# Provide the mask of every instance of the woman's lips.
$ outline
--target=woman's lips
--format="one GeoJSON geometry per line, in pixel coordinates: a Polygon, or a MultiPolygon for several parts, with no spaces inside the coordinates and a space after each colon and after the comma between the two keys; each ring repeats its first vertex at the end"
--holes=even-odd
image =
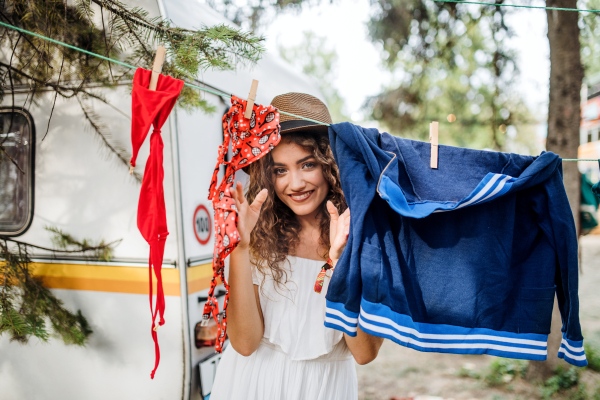
{"type": "Polygon", "coordinates": [[[293,201],[298,202],[302,202],[306,200],[311,196],[314,191],[314,190],[310,191],[309,191],[298,194],[289,195],[289,196],[293,201]]]}

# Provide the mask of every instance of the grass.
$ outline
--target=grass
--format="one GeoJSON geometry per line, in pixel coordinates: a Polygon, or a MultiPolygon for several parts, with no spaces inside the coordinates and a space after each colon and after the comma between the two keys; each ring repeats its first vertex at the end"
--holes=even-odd
{"type": "Polygon", "coordinates": [[[524,360],[510,359],[499,358],[495,360],[490,364],[488,373],[484,378],[486,383],[490,386],[499,386],[510,382],[517,377],[524,377],[527,370],[528,362],[524,360]]]}
{"type": "Polygon", "coordinates": [[[589,398],[587,394],[585,384],[579,382],[580,378],[580,369],[576,367],[571,367],[565,370],[562,366],[558,366],[555,370],[555,375],[547,380],[541,388],[539,393],[544,400],[549,400],[556,394],[567,391],[577,386],[577,389],[572,389],[567,397],[571,400],[588,400],[589,398]]]}
{"type": "Polygon", "coordinates": [[[600,372],[600,350],[595,346],[589,343],[584,343],[584,347],[588,364],[587,368],[588,368],[596,372],[600,372]]]}

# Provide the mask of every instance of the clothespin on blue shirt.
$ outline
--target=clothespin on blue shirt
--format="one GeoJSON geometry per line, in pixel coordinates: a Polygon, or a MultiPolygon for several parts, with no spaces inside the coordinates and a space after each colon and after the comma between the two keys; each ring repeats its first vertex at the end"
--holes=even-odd
{"type": "Polygon", "coordinates": [[[253,106],[256,99],[256,94],[257,90],[258,82],[257,80],[253,79],[251,87],[247,101],[246,109],[245,110],[244,117],[247,119],[251,119],[252,115],[253,106]]]}
{"type": "Polygon", "coordinates": [[[439,123],[436,121],[430,123],[430,133],[429,137],[431,145],[431,159],[430,166],[433,170],[438,168],[438,133],[439,123]]]}
{"type": "MultiPolygon", "coordinates": [[[[600,201],[600,181],[591,187],[592,191],[600,201]]],[[[600,169],[600,160],[598,160],[599,166],[600,169]]]]}

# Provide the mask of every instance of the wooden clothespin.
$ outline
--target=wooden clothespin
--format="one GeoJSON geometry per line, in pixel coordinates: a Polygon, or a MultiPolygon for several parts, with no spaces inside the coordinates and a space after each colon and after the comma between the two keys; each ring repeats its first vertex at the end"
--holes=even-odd
{"type": "MultiPolygon", "coordinates": [[[[165,57],[166,53],[166,49],[162,46],[158,46],[155,57],[152,69],[152,73],[148,89],[155,92],[157,85],[159,76],[161,72],[165,57]]],[[[130,165],[129,173],[132,175],[134,170],[134,167],[130,165]]]]}
{"type": "Polygon", "coordinates": [[[158,46],[152,69],[152,74],[149,86],[149,90],[154,91],[156,90],[158,79],[161,72],[165,57],[166,49],[162,46],[158,46]]]}
{"type": "Polygon", "coordinates": [[[436,121],[430,123],[430,133],[429,137],[431,145],[431,158],[430,167],[437,169],[438,167],[438,133],[439,123],[436,121]]]}
{"type": "Polygon", "coordinates": [[[247,101],[247,104],[244,116],[246,119],[250,119],[252,115],[252,111],[256,97],[258,82],[257,80],[253,79],[251,87],[247,101]]]}

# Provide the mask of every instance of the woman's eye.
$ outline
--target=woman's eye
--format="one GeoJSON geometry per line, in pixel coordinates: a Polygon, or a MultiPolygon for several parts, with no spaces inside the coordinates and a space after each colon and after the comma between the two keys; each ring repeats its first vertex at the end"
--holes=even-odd
{"type": "Polygon", "coordinates": [[[313,168],[315,165],[315,163],[310,162],[303,165],[305,166],[303,167],[308,168],[313,168]]]}
{"type": "Polygon", "coordinates": [[[276,175],[280,175],[286,172],[285,171],[285,170],[281,168],[278,168],[274,170],[274,171],[276,175]]]}

